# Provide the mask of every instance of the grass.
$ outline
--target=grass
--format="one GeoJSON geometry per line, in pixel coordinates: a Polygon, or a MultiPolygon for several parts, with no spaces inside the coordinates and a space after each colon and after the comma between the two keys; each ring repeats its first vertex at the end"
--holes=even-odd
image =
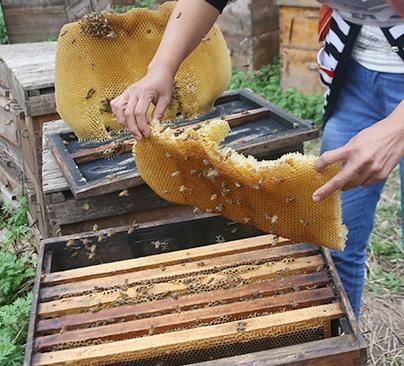
{"type": "Polygon", "coordinates": [[[12,208],[5,205],[0,206],[0,318],[0,365],[15,366],[22,364],[27,329],[32,299],[31,293],[35,271],[36,257],[26,216],[28,208],[27,202],[24,197],[20,197],[19,202],[16,208],[12,208]]]}
{"type": "Polygon", "coordinates": [[[7,33],[5,23],[2,9],[0,3],[0,44],[6,44],[8,41],[7,33]]]}

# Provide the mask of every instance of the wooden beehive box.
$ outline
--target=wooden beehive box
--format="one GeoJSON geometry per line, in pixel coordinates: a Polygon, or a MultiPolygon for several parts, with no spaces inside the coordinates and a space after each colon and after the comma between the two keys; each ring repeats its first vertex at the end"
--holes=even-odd
{"type": "MultiPolygon", "coordinates": [[[[174,205],[160,198],[143,182],[136,169],[131,150],[130,135],[127,140],[100,143],[94,147],[78,144],[77,139],[66,127],[62,121],[45,124],[44,128],[43,171],[43,190],[51,227],[54,231],[48,235],[55,235],[58,229],[63,235],[90,230],[95,223],[101,228],[129,225],[134,219],[141,222],[172,216],[185,217],[194,216],[192,207],[174,205]],[[107,160],[103,154],[106,150],[111,155],[107,160]],[[117,170],[119,166],[123,166],[121,170],[117,170]]],[[[285,153],[295,151],[303,151],[303,142],[318,136],[318,130],[312,127],[310,123],[299,119],[271,104],[249,91],[243,90],[230,92],[219,98],[213,111],[206,115],[206,118],[227,118],[232,120],[235,124],[225,143],[240,152],[270,159],[276,158],[285,153]]],[[[181,126],[195,122],[190,120],[177,123],[181,126]]]]}
{"type": "Polygon", "coordinates": [[[66,23],[71,22],[90,12],[108,9],[111,2],[110,0],[33,0],[28,2],[24,0],[1,0],[8,37],[10,43],[17,43],[47,41],[50,39],[56,39],[62,26],[66,23]]]}
{"type": "Polygon", "coordinates": [[[34,300],[28,338],[25,365],[180,365],[187,364],[210,365],[330,365],[358,366],[366,364],[366,348],[336,273],[328,251],[308,244],[292,244],[287,240],[260,234],[255,228],[230,222],[220,217],[207,216],[191,220],[169,220],[145,224],[138,227],[105,230],[42,241],[34,291],[34,300]]]}
{"type": "MultiPolygon", "coordinates": [[[[36,222],[41,232],[46,232],[47,224],[44,209],[41,178],[42,156],[42,126],[44,122],[57,119],[54,92],[54,68],[56,49],[56,42],[39,42],[27,44],[1,45],[0,47],[0,138],[4,144],[10,147],[15,151],[14,158],[14,164],[22,170],[24,177],[23,181],[29,197],[30,210],[32,218],[32,222],[36,222]]],[[[5,159],[1,159],[3,164],[7,163],[5,159]]]]}
{"type": "Polygon", "coordinates": [[[317,28],[319,13],[319,5],[317,1],[313,0],[277,0],[276,2],[279,6],[280,32],[281,84],[282,88],[295,88],[306,94],[311,94],[316,93],[320,95],[323,91],[318,74],[317,55],[320,45],[318,41],[317,28]]]}

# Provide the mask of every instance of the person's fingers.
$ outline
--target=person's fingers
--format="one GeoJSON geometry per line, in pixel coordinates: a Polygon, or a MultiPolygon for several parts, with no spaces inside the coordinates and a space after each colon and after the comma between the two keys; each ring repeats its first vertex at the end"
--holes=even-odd
{"type": "Polygon", "coordinates": [[[321,172],[329,165],[339,162],[342,162],[346,160],[349,154],[349,150],[347,146],[344,146],[337,149],[325,152],[314,162],[314,167],[316,171],[321,172]]]}
{"type": "Polygon", "coordinates": [[[172,100],[168,97],[161,97],[158,99],[152,114],[152,119],[160,120],[162,119],[165,112],[171,101],[172,100]]]}
{"type": "Polygon", "coordinates": [[[326,198],[333,193],[339,190],[341,190],[345,187],[351,185],[351,181],[352,181],[356,178],[357,174],[355,167],[347,165],[343,169],[324,185],[315,191],[312,198],[314,202],[318,202],[326,198]]]}
{"type": "Polygon", "coordinates": [[[125,128],[127,127],[126,125],[125,110],[127,103],[127,94],[125,93],[113,99],[110,103],[113,114],[115,115],[118,122],[120,124],[125,128]]]}
{"type": "Polygon", "coordinates": [[[134,113],[139,131],[144,135],[142,136],[148,137],[150,133],[150,128],[148,120],[146,115],[153,98],[151,95],[144,95],[146,96],[141,96],[138,100],[134,113]]]}
{"type": "Polygon", "coordinates": [[[127,129],[134,135],[137,140],[139,140],[143,137],[139,130],[137,126],[137,123],[135,117],[135,110],[138,99],[136,95],[130,95],[124,114],[125,116],[127,129]]]}

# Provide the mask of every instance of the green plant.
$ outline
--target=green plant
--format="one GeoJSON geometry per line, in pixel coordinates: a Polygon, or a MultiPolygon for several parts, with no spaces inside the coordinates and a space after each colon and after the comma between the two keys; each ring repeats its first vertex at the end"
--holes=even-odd
{"type": "Polygon", "coordinates": [[[28,203],[26,198],[18,194],[19,200],[16,206],[12,206],[4,205],[0,206],[0,230],[2,235],[2,239],[0,243],[0,295],[0,365],[14,366],[21,365],[23,357],[28,322],[32,299],[31,292],[35,268],[36,257],[31,241],[31,237],[28,225],[27,218],[28,203]]]}
{"type": "Polygon", "coordinates": [[[137,1],[133,4],[129,5],[114,5],[113,8],[114,11],[120,13],[124,13],[134,8],[149,8],[153,9],[157,7],[159,5],[158,4],[157,0],[139,0],[141,1],[137,1]]]}
{"type": "Polygon", "coordinates": [[[8,38],[3,13],[1,6],[0,4],[0,44],[4,44],[8,42],[8,38]]]}
{"type": "Polygon", "coordinates": [[[24,347],[28,323],[32,300],[31,294],[27,294],[23,297],[19,297],[11,304],[0,307],[0,365],[15,366],[21,365],[24,353],[24,347]]]}
{"type": "Polygon", "coordinates": [[[247,73],[235,70],[233,71],[230,89],[250,88],[255,92],[271,102],[287,110],[301,118],[313,121],[318,126],[322,124],[323,110],[323,97],[319,95],[312,95],[308,96],[304,95],[295,89],[282,90],[280,84],[280,62],[276,57],[271,65],[265,65],[258,71],[251,73],[247,73]]]}
{"type": "Polygon", "coordinates": [[[0,229],[4,229],[2,230],[5,231],[4,238],[1,244],[6,247],[20,238],[24,238],[29,240],[31,233],[28,224],[27,216],[28,210],[28,202],[26,197],[16,194],[19,198],[16,208],[8,205],[0,206],[0,229]]]}

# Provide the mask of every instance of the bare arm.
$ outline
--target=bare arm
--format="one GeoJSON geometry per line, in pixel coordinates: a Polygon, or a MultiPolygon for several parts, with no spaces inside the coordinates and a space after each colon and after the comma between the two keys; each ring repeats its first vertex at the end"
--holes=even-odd
{"type": "Polygon", "coordinates": [[[150,130],[146,114],[151,102],[155,105],[152,118],[161,119],[172,98],[174,76],[182,62],[200,42],[213,25],[219,15],[219,11],[204,0],[179,0],[173,11],[168,23],[160,45],[153,59],[148,68],[148,72],[144,78],[132,85],[121,95],[111,101],[112,110],[121,125],[133,133],[137,139],[149,136],[150,130]]]}
{"type": "Polygon", "coordinates": [[[404,156],[404,99],[395,110],[385,119],[362,131],[348,142],[347,144],[335,150],[324,153],[315,163],[315,168],[320,172],[327,166],[334,163],[343,163],[344,167],[336,176],[323,186],[316,191],[313,196],[313,201],[320,201],[336,191],[347,189],[362,185],[370,185],[386,178],[393,169],[404,156]]]}

